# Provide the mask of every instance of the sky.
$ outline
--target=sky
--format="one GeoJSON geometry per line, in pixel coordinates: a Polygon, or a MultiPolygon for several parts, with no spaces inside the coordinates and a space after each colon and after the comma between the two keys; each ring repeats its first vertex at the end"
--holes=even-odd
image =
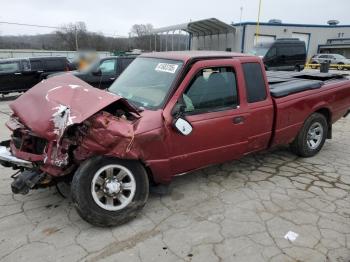
{"type": "MultiPolygon", "coordinates": [[[[133,24],[150,23],[156,28],[214,17],[227,23],[240,22],[241,7],[243,6],[242,21],[257,21],[259,0],[176,0],[172,1],[160,0],[130,0],[124,1],[114,0],[61,0],[57,1],[47,0],[1,0],[0,22],[9,22],[33,24],[59,27],[65,24],[80,21],[85,22],[89,31],[101,32],[109,36],[127,36],[133,24]]],[[[348,13],[350,9],[350,0],[262,0],[260,22],[266,22],[270,19],[279,19],[287,23],[325,24],[329,19],[337,19],[342,24],[350,24],[350,17],[348,13]]],[[[54,29],[9,25],[0,23],[0,35],[7,35],[42,34],[50,32],[54,29]]]]}

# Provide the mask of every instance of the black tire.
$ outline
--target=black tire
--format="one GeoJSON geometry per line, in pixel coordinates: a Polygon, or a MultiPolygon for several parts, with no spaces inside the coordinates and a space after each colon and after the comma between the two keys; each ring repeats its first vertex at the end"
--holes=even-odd
{"type": "Polygon", "coordinates": [[[82,218],[88,222],[94,225],[103,227],[120,225],[133,219],[144,206],[148,198],[149,190],[149,183],[148,176],[143,166],[138,161],[126,160],[122,160],[110,157],[101,156],[97,156],[83,162],[75,173],[72,182],[71,189],[72,199],[77,211],[82,218]],[[98,170],[108,165],[119,165],[124,167],[130,171],[134,178],[136,186],[136,191],[130,203],[125,207],[116,211],[111,211],[101,207],[95,202],[91,188],[93,179],[98,170]]]}
{"type": "Polygon", "coordinates": [[[295,72],[300,72],[301,70],[299,65],[296,65],[294,69],[295,72]]]}
{"type": "Polygon", "coordinates": [[[343,66],[345,65],[342,63],[338,63],[337,66],[337,70],[342,70],[345,68],[343,66]]]}
{"type": "Polygon", "coordinates": [[[304,123],[303,127],[302,128],[290,146],[292,151],[299,156],[304,157],[311,157],[315,155],[320,151],[324,144],[327,137],[328,128],[328,124],[325,116],[319,113],[313,113],[304,123]],[[315,148],[311,148],[311,147],[308,143],[308,134],[309,130],[315,123],[319,123],[322,127],[322,135],[319,143],[315,148]]]}

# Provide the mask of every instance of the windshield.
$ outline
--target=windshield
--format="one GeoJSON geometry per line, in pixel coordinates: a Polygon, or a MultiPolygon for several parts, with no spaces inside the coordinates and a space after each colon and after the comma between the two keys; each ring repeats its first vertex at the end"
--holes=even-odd
{"type": "Polygon", "coordinates": [[[265,56],[268,51],[270,48],[271,47],[266,47],[262,46],[260,47],[255,47],[249,51],[249,53],[254,55],[257,56],[265,56]]]}
{"type": "Polygon", "coordinates": [[[178,74],[183,64],[181,61],[141,57],[134,60],[108,89],[109,91],[125,98],[137,106],[152,109],[156,109],[161,106],[169,91],[174,80],[178,74]]]}

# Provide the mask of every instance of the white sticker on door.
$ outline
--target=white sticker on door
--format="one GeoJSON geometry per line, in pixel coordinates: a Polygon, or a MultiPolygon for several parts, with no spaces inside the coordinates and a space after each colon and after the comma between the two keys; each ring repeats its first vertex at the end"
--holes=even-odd
{"type": "Polygon", "coordinates": [[[170,73],[174,74],[176,71],[178,67],[178,65],[176,64],[160,63],[159,62],[155,69],[157,71],[170,73]]]}

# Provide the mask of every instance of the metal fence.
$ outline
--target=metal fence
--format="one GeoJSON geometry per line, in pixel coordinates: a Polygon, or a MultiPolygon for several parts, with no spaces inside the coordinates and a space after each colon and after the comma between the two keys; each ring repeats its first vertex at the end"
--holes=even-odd
{"type": "MultiPolygon", "coordinates": [[[[11,58],[19,58],[34,57],[38,57],[59,56],[66,57],[70,60],[74,60],[78,56],[80,52],[74,51],[57,51],[39,50],[35,50],[5,49],[0,49],[0,59],[11,58]]],[[[111,53],[107,51],[98,51],[100,52],[96,52],[98,56],[102,58],[111,55],[111,53]]]]}

